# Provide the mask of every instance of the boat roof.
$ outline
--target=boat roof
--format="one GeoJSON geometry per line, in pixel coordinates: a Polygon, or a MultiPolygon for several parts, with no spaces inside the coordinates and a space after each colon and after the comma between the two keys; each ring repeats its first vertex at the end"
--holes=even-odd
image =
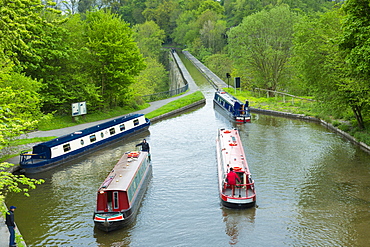
{"type": "Polygon", "coordinates": [[[116,164],[105,180],[100,186],[98,191],[127,191],[141,164],[148,154],[147,152],[135,151],[137,152],[128,152],[124,154],[116,164]]]}
{"type": "Polygon", "coordinates": [[[233,167],[235,171],[242,171],[250,174],[248,165],[240,137],[237,129],[219,129],[218,137],[222,154],[224,159],[224,166],[229,165],[229,167],[233,167]]]}
{"type": "Polygon", "coordinates": [[[218,91],[215,93],[221,96],[219,97],[221,97],[231,104],[234,104],[234,102],[240,102],[238,103],[243,104],[243,102],[242,102],[238,99],[233,96],[225,91],[218,91]]]}
{"type": "Polygon", "coordinates": [[[46,142],[45,142],[35,145],[35,147],[40,145],[44,146],[51,147],[58,145],[62,143],[70,142],[70,141],[96,132],[102,129],[105,129],[116,125],[120,123],[124,123],[125,122],[144,115],[145,114],[127,114],[127,115],[108,121],[103,123],[74,132],[70,134],[59,137],[46,142]]]}

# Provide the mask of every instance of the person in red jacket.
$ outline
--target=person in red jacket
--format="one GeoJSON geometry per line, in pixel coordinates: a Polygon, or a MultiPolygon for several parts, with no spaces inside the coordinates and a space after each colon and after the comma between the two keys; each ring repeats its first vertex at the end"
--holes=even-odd
{"type": "Polygon", "coordinates": [[[232,196],[234,196],[234,192],[236,183],[237,180],[240,184],[240,179],[238,175],[234,172],[232,167],[231,166],[230,171],[227,175],[226,179],[227,183],[231,186],[232,192],[232,196]]]}

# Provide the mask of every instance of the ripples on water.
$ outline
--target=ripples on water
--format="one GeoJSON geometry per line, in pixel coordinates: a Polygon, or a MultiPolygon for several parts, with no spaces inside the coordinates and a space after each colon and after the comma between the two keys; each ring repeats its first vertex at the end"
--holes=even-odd
{"type": "Polygon", "coordinates": [[[369,246],[368,230],[370,226],[369,165],[369,156],[353,145],[318,125],[301,121],[253,114],[252,124],[234,125],[239,128],[249,166],[256,183],[257,195],[257,208],[239,211],[222,208],[218,196],[215,142],[218,127],[234,127],[229,121],[213,110],[211,93],[207,94],[207,105],[192,112],[153,124],[147,132],[40,176],[48,181],[30,193],[31,197],[27,198],[14,194],[8,197],[8,203],[17,205],[16,220],[28,246],[220,246],[369,246]],[[123,153],[135,149],[134,145],[142,139],[146,138],[151,145],[153,168],[153,176],[135,222],[128,228],[109,233],[105,233],[95,229],[92,217],[95,204],[95,194],[98,187],[123,153]]]}

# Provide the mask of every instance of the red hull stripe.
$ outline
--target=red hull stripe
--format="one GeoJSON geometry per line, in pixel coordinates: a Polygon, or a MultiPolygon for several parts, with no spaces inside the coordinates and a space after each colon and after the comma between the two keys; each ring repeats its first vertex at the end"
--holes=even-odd
{"type": "Polygon", "coordinates": [[[94,221],[105,221],[107,218],[107,221],[112,221],[123,220],[123,216],[121,214],[120,216],[114,217],[108,217],[106,218],[95,216],[94,221]]]}

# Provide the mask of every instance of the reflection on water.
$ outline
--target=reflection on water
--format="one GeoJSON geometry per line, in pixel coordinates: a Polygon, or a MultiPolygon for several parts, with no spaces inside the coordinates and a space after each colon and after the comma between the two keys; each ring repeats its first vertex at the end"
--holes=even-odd
{"type": "Polygon", "coordinates": [[[255,219],[256,212],[256,208],[251,208],[247,210],[237,210],[222,208],[223,220],[225,224],[225,232],[230,238],[229,242],[230,246],[238,245],[239,241],[240,235],[251,234],[253,231],[253,227],[255,219]]]}

